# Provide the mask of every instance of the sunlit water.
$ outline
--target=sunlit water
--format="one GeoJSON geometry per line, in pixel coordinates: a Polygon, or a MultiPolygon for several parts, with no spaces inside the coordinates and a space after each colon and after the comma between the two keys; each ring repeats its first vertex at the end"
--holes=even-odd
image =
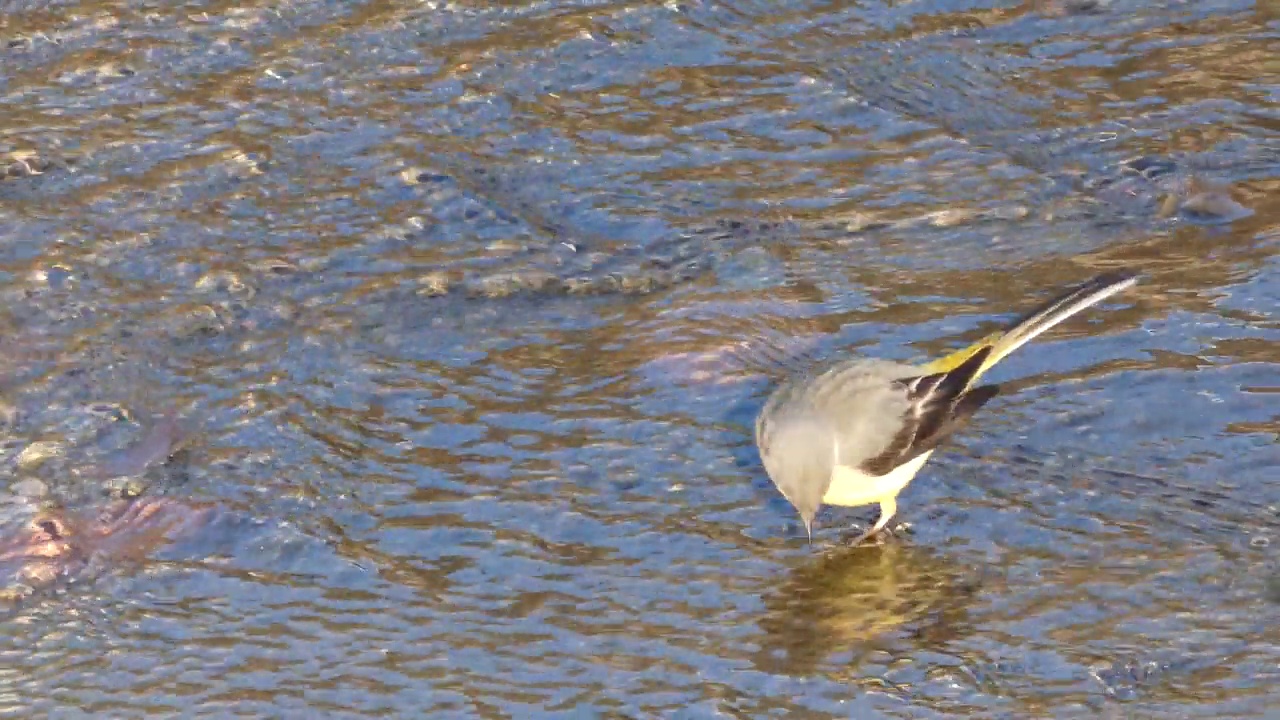
{"type": "Polygon", "coordinates": [[[0,4],[0,416],[3,477],[85,511],[125,488],[220,507],[212,521],[144,557],[109,555],[109,572],[41,594],[5,619],[0,636],[0,706],[9,716],[514,717],[1272,717],[1280,703],[1279,615],[1280,308],[1280,136],[1277,8],[1264,2],[1061,2],[1009,3],[261,4],[0,4]],[[994,373],[1005,392],[932,461],[899,501],[910,530],[879,546],[841,547],[877,511],[824,509],[813,544],[759,466],[749,429],[773,377],[799,358],[855,351],[908,359],[953,348],[1058,289],[1117,265],[1143,270],[1143,283],[1022,351],[994,373]],[[93,468],[125,468],[152,415],[182,416],[191,432],[170,464],[150,463],[135,477],[103,479],[93,468]]]}

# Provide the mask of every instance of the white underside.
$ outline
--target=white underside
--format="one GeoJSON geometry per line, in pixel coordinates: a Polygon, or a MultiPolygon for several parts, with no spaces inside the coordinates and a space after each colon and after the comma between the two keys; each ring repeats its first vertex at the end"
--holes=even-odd
{"type": "Polygon", "coordinates": [[[832,475],[831,483],[822,499],[824,504],[852,507],[867,505],[893,499],[914,477],[927,461],[933,451],[931,450],[881,476],[872,476],[851,467],[837,466],[832,475]]]}

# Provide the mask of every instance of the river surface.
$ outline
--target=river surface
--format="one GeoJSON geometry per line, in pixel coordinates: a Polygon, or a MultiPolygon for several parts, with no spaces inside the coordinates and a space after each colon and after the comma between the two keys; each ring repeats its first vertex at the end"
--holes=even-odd
{"type": "Polygon", "coordinates": [[[4,2],[0,5],[0,481],[40,485],[67,508],[91,510],[127,482],[133,490],[221,507],[216,520],[172,543],[34,597],[0,623],[0,717],[1277,718],[1280,708],[1280,6],[1272,0],[803,2],[4,2]],[[810,546],[798,518],[766,478],[750,438],[753,418],[778,374],[812,358],[855,352],[919,359],[957,347],[1061,288],[1118,266],[1142,270],[1144,281],[1018,352],[993,373],[1005,391],[931,461],[898,502],[907,530],[881,544],[842,546],[877,510],[825,508],[810,546]],[[188,434],[174,457],[116,479],[85,468],[118,468],[153,416],[181,417],[188,434]]]}

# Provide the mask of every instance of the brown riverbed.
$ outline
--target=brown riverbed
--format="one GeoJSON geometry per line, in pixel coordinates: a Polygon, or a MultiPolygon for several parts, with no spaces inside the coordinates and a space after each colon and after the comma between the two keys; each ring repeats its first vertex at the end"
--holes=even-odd
{"type": "Polygon", "coordinates": [[[562,3],[10,4],[0,8],[0,461],[7,484],[41,482],[80,529],[122,488],[162,502],[221,509],[195,534],[152,537],[89,581],[30,595],[0,629],[0,715],[55,716],[71,707],[99,717],[390,717],[1268,717],[1276,705],[1280,327],[1277,12],[1268,2],[999,2],[993,3],[562,3]],[[980,421],[937,454],[899,503],[911,531],[884,545],[843,551],[839,541],[875,511],[824,510],[813,547],[758,465],[749,428],[773,377],[798,357],[857,351],[907,359],[952,349],[1060,287],[1122,265],[1145,271],[1143,284],[1022,350],[991,378],[1008,384],[980,421]]]}

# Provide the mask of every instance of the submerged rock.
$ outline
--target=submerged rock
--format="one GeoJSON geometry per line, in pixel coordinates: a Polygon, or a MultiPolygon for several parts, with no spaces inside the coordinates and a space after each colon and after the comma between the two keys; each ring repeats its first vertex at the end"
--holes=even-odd
{"type": "Polygon", "coordinates": [[[7,515],[0,527],[0,610],[12,611],[33,595],[71,583],[89,581],[120,564],[140,560],[157,548],[205,525],[214,515],[214,507],[186,503],[168,498],[119,498],[96,512],[77,512],[46,506],[32,497],[14,497],[0,511],[7,515]]]}

